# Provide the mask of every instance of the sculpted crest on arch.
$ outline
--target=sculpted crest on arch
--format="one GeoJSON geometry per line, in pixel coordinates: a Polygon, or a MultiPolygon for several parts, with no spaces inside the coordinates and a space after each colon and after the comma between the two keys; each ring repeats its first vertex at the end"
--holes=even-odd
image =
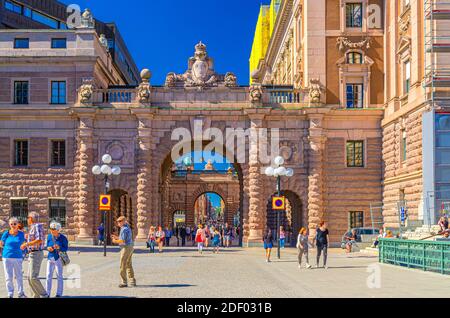
{"type": "Polygon", "coordinates": [[[188,70],[183,74],[169,73],[166,78],[165,86],[171,88],[196,87],[200,89],[211,87],[237,87],[237,79],[234,73],[229,72],[225,75],[217,74],[214,70],[214,64],[213,59],[208,56],[205,43],[204,45],[201,41],[195,46],[195,55],[188,60],[188,70]]]}

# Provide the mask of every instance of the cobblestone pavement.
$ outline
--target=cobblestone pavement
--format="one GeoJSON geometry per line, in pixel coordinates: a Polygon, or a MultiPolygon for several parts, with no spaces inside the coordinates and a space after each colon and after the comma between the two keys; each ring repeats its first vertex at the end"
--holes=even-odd
{"type": "MultiPolygon", "coordinates": [[[[437,274],[405,269],[387,265],[379,265],[376,257],[363,254],[345,255],[342,250],[332,249],[329,253],[329,269],[298,269],[296,249],[287,249],[282,251],[282,260],[277,260],[275,256],[272,263],[265,263],[263,249],[247,249],[231,248],[216,255],[209,251],[200,256],[193,248],[170,248],[161,254],[150,254],[143,248],[137,248],[133,260],[138,286],[134,288],[119,289],[118,260],[119,262],[118,248],[111,248],[106,259],[103,255],[102,248],[72,247],[70,254],[72,261],[71,267],[66,268],[65,293],[66,297],[167,297],[194,298],[269,297],[273,298],[296,297],[448,297],[450,277],[437,274]],[[77,273],[77,268],[81,268],[81,273],[77,273]]],[[[0,296],[5,298],[6,292],[2,265],[0,280],[0,296]]],[[[46,261],[44,261],[41,273],[42,280],[45,276],[46,261]]],[[[315,257],[313,251],[310,256],[313,265],[315,257]]],[[[30,295],[28,285],[25,280],[26,292],[30,295]]]]}

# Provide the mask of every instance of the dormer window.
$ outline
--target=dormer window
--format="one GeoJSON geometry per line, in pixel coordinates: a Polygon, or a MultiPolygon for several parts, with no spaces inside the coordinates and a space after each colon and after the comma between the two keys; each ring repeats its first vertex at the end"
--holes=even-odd
{"type": "Polygon", "coordinates": [[[362,64],[363,62],[363,57],[361,53],[357,52],[349,52],[348,54],[347,52],[346,60],[347,64],[362,64]]]}

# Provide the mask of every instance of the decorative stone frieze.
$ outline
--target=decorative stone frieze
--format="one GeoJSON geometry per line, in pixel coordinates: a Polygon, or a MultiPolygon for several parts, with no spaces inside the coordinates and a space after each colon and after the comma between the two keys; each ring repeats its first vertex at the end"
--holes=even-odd
{"type": "Polygon", "coordinates": [[[366,50],[370,49],[371,45],[371,38],[367,37],[362,40],[358,42],[353,42],[346,37],[338,37],[337,40],[337,44],[339,48],[340,51],[344,51],[348,49],[359,49],[366,50]]]}
{"type": "Polygon", "coordinates": [[[79,89],[78,93],[79,101],[82,105],[92,105],[95,86],[94,85],[94,81],[91,77],[87,79],[83,79],[83,82],[79,89]]]}

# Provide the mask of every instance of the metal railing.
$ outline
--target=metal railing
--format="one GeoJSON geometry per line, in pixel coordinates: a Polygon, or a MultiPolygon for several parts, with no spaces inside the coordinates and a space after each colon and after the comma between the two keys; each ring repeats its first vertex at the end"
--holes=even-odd
{"type": "Polygon", "coordinates": [[[441,274],[450,275],[450,242],[420,241],[407,240],[389,239],[380,239],[379,248],[379,262],[382,263],[395,265],[415,269],[420,269],[424,271],[436,272],[441,274]]]}

